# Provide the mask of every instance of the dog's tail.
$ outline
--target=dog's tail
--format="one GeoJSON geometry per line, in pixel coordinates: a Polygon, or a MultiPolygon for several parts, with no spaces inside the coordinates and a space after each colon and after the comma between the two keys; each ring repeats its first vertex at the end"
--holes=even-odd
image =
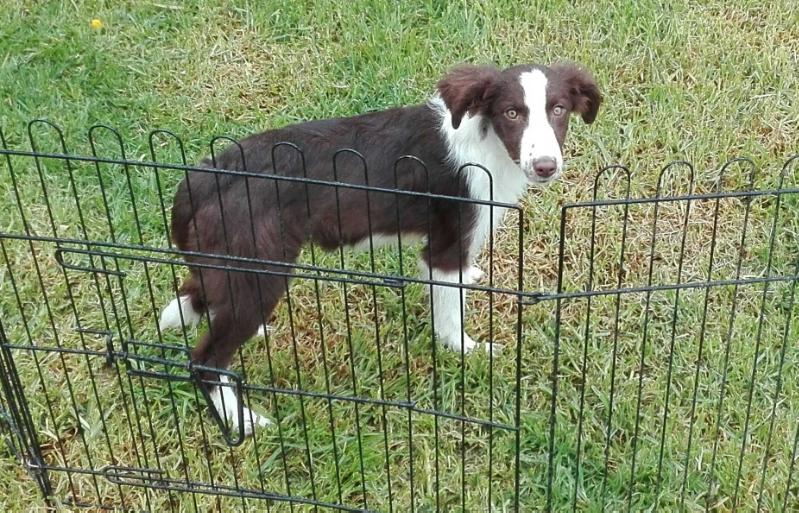
{"type": "MultiPolygon", "coordinates": [[[[185,251],[199,251],[197,235],[192,228],[198,211],[207,201],[209,194],[209,182],[213,183],[211,176],[199,171],[189,171],[179,185],[175,193],[171,215],[171,231],[170,238],[178,249],[185,251]]],[[[161,312],[159,324],[161,330],[172,328],[179,328],[183,325],[188,326],[197,326],[207,309],[207,305],[201,284],[201,280],[197,270],[190,269],[191,275],[183,282],[178,291],[178,296],[169,303],[161,312]]],[[[211,162],[206,159],[200,163],[199,167],[211,167],[211,162]]]]}
{"type": "Polygon", "coordinates": [[[178,248],[182,249],[186,249],[189,241],[189,226],[195,214],[193,207],[193,201],[189,194],[188,182],[185,178],[179,185],[175,195],[171,215],[171,238],[178,248]]]}
{"type": "Polygon", "coordinates": [[[161,331],[172,328],[179,328],[182,326],[191,327],[195,326],[199,323],[207,309],[207,305],[204,299],[198,278],[193,271],[192,275],[183,283],[179,289],[178,297],[172,300],[161,312],[159,323],[159,327],[161,331]]]}

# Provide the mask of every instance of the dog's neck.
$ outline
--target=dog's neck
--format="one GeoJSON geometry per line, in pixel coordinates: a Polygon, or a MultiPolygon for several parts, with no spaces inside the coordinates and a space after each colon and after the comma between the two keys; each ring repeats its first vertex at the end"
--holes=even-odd
{"type": "Polygon", "coordinates": [[[453,129],[451,112],[439,95],[429,99],[428,105],[440,118],[440,131],[447,147],[447,153],[450,164],[456,169],[466,166],[462,172],[467,173],[471,197],[478,199],[492,199],[499,202],[517,203],[527,188],[527,179],[518,165],[510,157],[503,143],[487,120],[481,115],[465,115],[457,129],[453,129]],[[493,195],[490,194],[488,185],[489,181],[486,172],[476,166],[467,164],[477,164],[489,172],[493,183],[493,195]]]}

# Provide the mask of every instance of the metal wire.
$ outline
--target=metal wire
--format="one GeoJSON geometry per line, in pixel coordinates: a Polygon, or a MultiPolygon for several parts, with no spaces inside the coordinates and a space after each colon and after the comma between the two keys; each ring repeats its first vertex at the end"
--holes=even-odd
{"type": "MultiPolygon", "coordinates": [[[[491,171],[471,165],[458,172],[487,173],[490,191],[481,199],[431,194],[428,166],[416,157],[404,155],[393,164],[394,187],[373,186],[364,155],[342,148],[330,161],[332,180],[309,178],[303,149],[286,141],[271,148],[271,162],[296,162],[302,172],[248,170],[243,147],[228,136],[210,140],[211,167],[189,166],[183,141],[170,131],[152,131],[143,147],[148,160],[134,159],[120,132],[101,124],[88,129],[88,154],[71,153],[59,127],[39,119],[27,126],[28,149],[12,148],[0,130],[0,192],[7,201],[0,230],[0,427],[12,457],[24,464],[45,504],[127,511],[397,511],[733,510],[792,511],[799,507],[795,468],[799,441],[796,336],[799,324],[796,290],[799,279],[799,156],[786,161],[776,179],[757,174],[754,162],[736,158],[722,167],[714,184],[704,184],[692,164],[680,161],[663,166],[652,195],[633,196],[635,175],[625,166],[607,166],[596,175],[591,199],[561,205],[554,234],[536,233],[523,208],[494,201],[491,171]],[[255,191],[265,183],[274,188],[281,238],[289,224],[284,186],[302,187],[304,212],[312,216],[311,188],[325,188],[336,201],[338,233],[343,232],[342,195],[363,194],[369,237],[364,258],[341,248],[331,254],[310,243],[295,262],[259,254],[250,257],[181,250],[172,245],[168,211],[176,184],[199,173],[214,177],[214,200],[229,254],[232,237],[248,237],[256,248],[255,191]],[[285,278],[284,300],[274,314],[275,327],[240,350],[229,370],[191,364],[190,353],[201,331],[162,332],[157,321],[161,306],[180,297],[179,282],[190,267],[203,283],[209,272],[224,271],[229,289],[238,275],[285,278]],[[402,198],[488,209],[490,223],[505,214],[506,230],[489,235],[484,253],[485,283],[451,283],[416,275],[402,234],[396,235],[399,251],[381,253],[373,239],[373,211],[387,197],[397,226],[405,215],[402,198]],[[455,287],[473,294],[465,306],[468,330],[507,347],[502,353],[455,354],[436,345],[432,298],[421,299],[433,287],[455,287]],[[233,227],[225,216],[224,186],[241,179],[250,226],[233,227]],[[239,400],[237,430],[213,408],[207,385],[229,387],[239,400]],[[244,437],[244,414],[250,410],[268,412],[273,424],[244,437]],[[218,148],[239,146],[241,168],[217,169],[218,148]],[[404,173],[419,173],[422,192],[401,189],[404,173]],[[361,184],[338,181],[345,166],[363,176],[361,184]],[[209,380],[210,371],[230,381],[209,380]]],[[[266,311],[260,284],[252,301],[266,311]]]]}

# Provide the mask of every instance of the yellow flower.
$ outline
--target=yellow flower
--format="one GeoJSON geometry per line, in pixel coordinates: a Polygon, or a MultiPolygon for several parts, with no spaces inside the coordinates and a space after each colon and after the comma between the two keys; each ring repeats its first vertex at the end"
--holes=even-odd
{"type": "Polygon", "coordinates": [[[90,21],[90,25],[92,29],[98,30],[102,28],[103,24],[101,20],[96,18],[95,18],[90,21]]]}

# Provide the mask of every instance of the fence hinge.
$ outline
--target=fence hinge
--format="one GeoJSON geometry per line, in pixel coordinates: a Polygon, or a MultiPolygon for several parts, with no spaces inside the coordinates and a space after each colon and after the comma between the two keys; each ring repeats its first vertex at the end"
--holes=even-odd
{"type": "MultiPolygon", "coordinates": [[[[0,408],[0,428],[4,425],[11,436],[13,436],[22,446],[24,441],[22,434],[11,416],[6,410],[0,408]]],[[[11,451],[18,460],[24,461],[23,455],[18,451],[17,446],[13,442],[9,441],[9,447],[11,451]]]]}
{"type": "Polygon", "coordinates": [[[536,305],[545,300],[548,299],[551,294],[544,292],[535,292],[531,293],[525,293],[524,295],[520,295],[519,304],[526,306],[532,306],[536,305]]]}
{"type": "Polygon", "coordinates": [[[242,444],[245,438],[244,431],[243,381],[241,374],[229,370],[193,364],[188,357],[188,349],[182,346],[146,342],[125,338],[121,340],[121,352],[115,352],[110,337],[107,341],[109,355],[124,360],[127,375],[176,382],[191,382],[199,389],[208,406],[213,419],[219,428],[227,445],[234,447],[242,444]],[[231,432],[228,419],[221,419],[210,393],[216,386],[222,391],[226,388],[232,388],[236,397],[236,422],[235,431],[231,432]],[[138,352],[143,349],[153,351],[177,351],[187,355],[185,360],[169,359],[163,356],[154,356],[138,352]],[[217,380],[210,381],[208,376],[220,376],[217,380]],[[164,367],[163,371],[145,367],[164,367]],[[187,374],[176,374],[176,370],[187,374]]]}
{"type": "Polygon", "coordinates": [[[163,471],[159,469],[130,467],[114,465],[110,465],[100,469],[101,474],[111,483],[122,485],[141,486],[148,486],[157,485],[162,481],[163,471]]]}
{"type": "Polygon", "coordinates": [[[396,288],[403,288],[407,285],[407,281],[402,278],[398,277],[386,277],[382,279],[385,285],[396,288]]]}
{"type": "Polygon", "coordinates": [[[36,434],[36,430],[32,427],[30,413],[28,409],[25,395],[20,383],[14,360],[6,345],[8,341],[1,321],[0,324],[0,396],[3,400],[3,404],[11,410],[0,409],[0,422],[7,424],[10,435],[14,437],[19,445],[15,448],[12,443],[12,450],[29,472],[32,478],[36,481],[45,500],[49,504],[49,498],[52,494],[52,488],[36,434]]]}
{"type": "Polygon", "coordinates": [[[113,333],[109,330],[104,330],[88,328],[78,328],[76,331],[80,333],[104,337],[105,341],[106,354],[105,359],[107,367],[111,367],[117,360],[121,356],[125,356],[120,353],[115,352],[113,341],[113,333]]]}
{"type": "Polygon", "coordinates": [[[62,266],[65,269],[77,271],[103,274],[115,276],[122,278],[126,277],[126,273],[122,271],[103,268],[100,268],[93,266],[93,258],[90,265],[81,265],[70,263],[64,259],[64,254],[67,253],[93,256],[90,250],[85,250],[66,248],[59,248],[55,250],[54,257],[58,264],[62,266]]]}

